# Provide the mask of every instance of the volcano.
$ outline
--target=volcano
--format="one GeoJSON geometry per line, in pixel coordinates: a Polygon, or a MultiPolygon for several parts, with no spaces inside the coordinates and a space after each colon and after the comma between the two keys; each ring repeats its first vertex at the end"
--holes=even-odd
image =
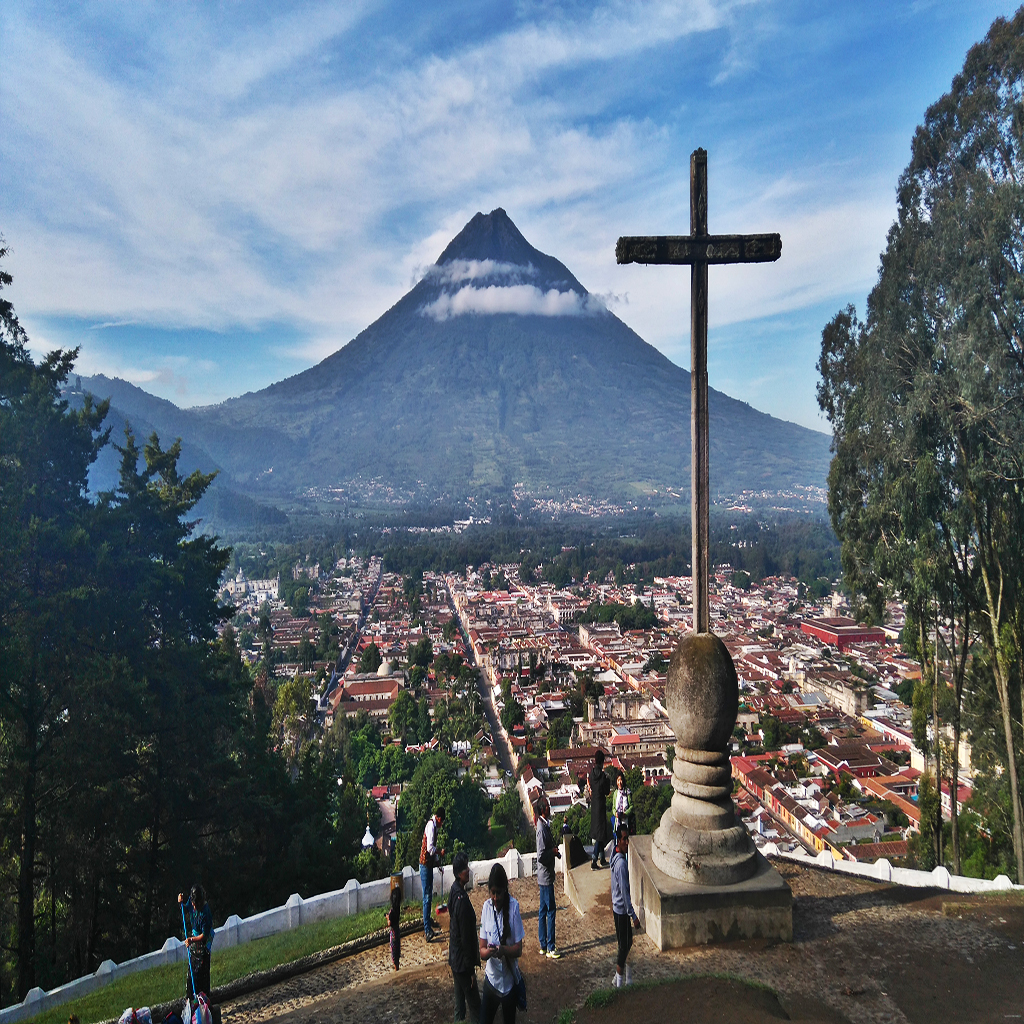
{"type": "MultiPolygon", "coordinates": [[[[221,468],[224,484],[252,496],[284,499],[370,480],[423,498],[485,496],[518,488],[535,495],[584,494],[600,498],[635,497],[658,489],[689,493],[690,374],[646,343],[591,295],[561,262],[531,246],[502,208],[474,216],[409,293],[350,342],[315,366],[261,390],[211,407],[182,410],[122,383],[92,379],[90,388],[131,419],[134,415],[184,441],[207,465],[221,468]]],[[[824,484],[829,460],[828,436],[772,417],[714,390],[710,391],[711,481],[713,495],[824,484]]]]}

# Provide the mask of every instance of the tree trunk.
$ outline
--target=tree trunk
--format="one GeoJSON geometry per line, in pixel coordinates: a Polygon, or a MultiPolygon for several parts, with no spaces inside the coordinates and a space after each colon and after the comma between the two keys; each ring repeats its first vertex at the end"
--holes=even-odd
{"type": "Polygon", "coordinates": [[[939,688],[941,681],[940,672],[939,645],[941,641],[939,615],[936,607],[935,624],[935,642],[933,664],[933,691],[932,695],[933,739],[936,784],[938,789],[937,818],[932,824],[934,846],[937,866],[943,865],[942,830],[943,818],[941,804],[942,777],[941,770],[941,752],[939,706],[939,688]]]}
{"type": "MultiPolygon", "coordinates": [[[[955,629],[955,616],[953,620],[952,645],[950,651],[954,674],[954,689],[955,705],[953,759],[952,771],[958,793],[959,755],[959,745],[962,734],[963,695],[968,658],[970,654],[971,638],[971,607],[967,598],[968,584],[962,580],[959,589],[963,599],[963,615],[959,644],[957,644],[955,629]]],[[[955,874],[962,874],[962,855],[960,841],[958,804],[955,798],[952,803],[952,835],[954,868],[955,874]]],[[[962,557],[956,559],[957,565],[966,565],[966,558],[962,557]]]]}
{"type": "Polygon", "coordinates": [[[1007,770],[1009,778],[1013,816],[1013,827],[1012,836],[1017,872],[1017,884],[1024,884],[1024,836],[1022,832],[1021,809],[1014,742],[1012,713],[1010,703],[1008,674],[1005,669],[1003,648],[999,634],[1002,594],[1002,580],[998,600],[993,592],[993,586],[986,561],[981,559],[981,568],[986,596],[986,613],[990,627],[989,647],[993,656],[992,665],[999,699],[1007,753],[1007,770]]]}
{"type": "MultiPolygon", "coordinates": [[[[1018,666],[1020,685],[1021,717],[1022,726],[1024,726],[1024,672],[1021,671],[1022,666],[1018,666]]],[[[1015,622],[1014,629],[1016,648],[1018,652],[1024,651],[1024,647],[1021,646],[1022,639],[1019,628],[1019,622],[1015,622]]],[[[1024,869],[1020,861],[1018,864],[1018,884],[1024,884],[1024,874],[1020,874],[1024,869]]],[[[1022,855],[1024,855],[1024,820],[1019,825],[1021,836],[1021,843],[1022,855]]],[[[1020,803],[1015,803],[1015,809],[1020,807],[1020,803]]]]}
{"type": "Polygon", "coordinates": [[[50,930],[51,952],[51,963],[54,970],[54,977],[56,977],[57,953],[57,931],[55,897],[55,892],[56,882],[52,856],[48,863],[49,873],[50,905],[50,930]]]}
{"type": "Polygon", "coordinates": [[[70,962],[73,966],[73,976],[77,977],[85,973],[80,924],[81,910],[78,881],[79,880],[77,864],[70,877],[70,904],[71,908],[69,929],[71,940],[70,962]]]}
{"type": "Polygon", "coordinates": [[[958,790],[959,755],[958,749],[961,735],[961,719],[959,706],[954,713],[953,730],[953,746],[950,769],[951,777],[951,833],[953,868],[953,872],[958,875],[962,874],[957,794],[958,790]]]}
{"type": "Polygon", "coordinates": [[[89,932],[87,941],[86,958],[89,970],[93,971],[98,965],[96,954],[99,942],[99,922],[100,894],[102,878],[101,871],[97,868],[93,880],[93,896],[89,932]]]}
{"type": "Polygon", "coordinates": [[[17,988],[19,1000],[23,1000],[28,991],[35,986],[35,929],[34,870],[37,836],[36,802],[37,748],[35,729],[29,729],[28,760],[22,794],[22,841],[20,855],[18,890],[18,979],[17,988]]]}
{"type": "Polygon", "coordinates": [[[146,892],[143,913],[142,944],[145,949],[151,948],[150,938],[152,925],[153,905],[157,884],[161,819],[162,811],[162,772],[160,766],[160,753],[157,752],[157,776],[155,788],[155,804],[152,822],[148,862],[146,892]]]}

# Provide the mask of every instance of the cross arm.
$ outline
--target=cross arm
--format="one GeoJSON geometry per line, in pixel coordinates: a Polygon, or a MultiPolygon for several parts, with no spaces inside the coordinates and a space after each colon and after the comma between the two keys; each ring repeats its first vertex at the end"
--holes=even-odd
{"type": "Polygon", "coordinates": [[[623,236],[618,239],[616,247],[616,259],[618,264],[632,263],[690,265],[699,263],[718,264],[773,262],[780,258],[782,249],[781,236],[775,232],[768,234],[688,236],[623,236]]]}

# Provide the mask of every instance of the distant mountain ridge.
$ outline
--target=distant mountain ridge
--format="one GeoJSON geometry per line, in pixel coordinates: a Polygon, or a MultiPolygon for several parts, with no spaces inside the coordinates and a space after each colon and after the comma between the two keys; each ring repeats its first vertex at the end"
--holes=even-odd
{"type": "MultiPolygon", "coordinates": [[[[404,297],[348,344],[313,367],[261,390],[208,407],[184,410],[123,382],[94,377],[83,384],[99,397],[110,397],[119,415],[151,424],[166,442],[179,435],[201,468],[220,468],[224,487],[267,499],[288,499],[326,489],[343,492],[357,481],[373,480],[424,498],[503,494],[518,486],[534,494],[581,493],[597,497],[638,496],[656,489],[689,490],[689,374],[640,338],[590,294],[562,263],[532,247],[501,208],[472,218],[423,277],[404,297]]],[[[778,419],[712,390],[710,394],[712,491],[719,494],[825,484],[829,457],[828,436],[778,419]]]]}

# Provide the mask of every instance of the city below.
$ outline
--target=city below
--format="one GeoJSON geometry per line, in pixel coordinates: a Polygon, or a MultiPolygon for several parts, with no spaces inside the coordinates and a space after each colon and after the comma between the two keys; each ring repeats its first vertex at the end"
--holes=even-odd
{"type": "MultiPolygon", "coordinates": [[[[326,733],[340,716],[369,715],[408,753],[445,748],[495,799],[517,778],[525,811],[542,791],[557,816],[584,802],[583,779],[598,748],[605,750],[607,767],[651,787],[670,786],[675,739],[664,704],[668,665],[680,637],[690,629],[690,577],[656,577],[651,588],[588,579],[567,589],[521,582],[519,565],[470,565],[461,575],[426,572],[416,581],[383,570],[381,559],[349,556],[328,569],[300,560],[291,573],[309,592],[309,613],[294,617],[280,598],[281,579],[248,580],[240,569],[221,597],[236,608],[234,626],[244,658],[255,664],[268,653],[275,677],[309,680],[310,713],[302,718],[303,743],[326,733]],[[316,644],[329,624],[341,653],[336,660],[316,659],[316,644]],[[261,613],[272,629],[258,630],[261,613]]],[[[734,800],[755,841],[858,861],[906,859],[910,834],[919,831],[918,786],[926,759],[912,738],[910,697],[921,667],[901,650],[902,608],[890,604],[885,628],[861,626],[848,616],[839,594],[817,595],[793,578],[770,577],[756,584],[729,566],[717,566],[710,581],[713,629],[731,652],[740,684],[740,706],[731,743],[734,800]]],[[[399,784],[370,786],[383,814],[377,846],[387,855],[393,846],[399,784]]],[[[971,795],[971,751],[965,739],[959,752],[960,777],[954,796],[961,808],[971,795]]],[[[947,818],[953,793],[944,779],[940,798],[947,818]]]]}

